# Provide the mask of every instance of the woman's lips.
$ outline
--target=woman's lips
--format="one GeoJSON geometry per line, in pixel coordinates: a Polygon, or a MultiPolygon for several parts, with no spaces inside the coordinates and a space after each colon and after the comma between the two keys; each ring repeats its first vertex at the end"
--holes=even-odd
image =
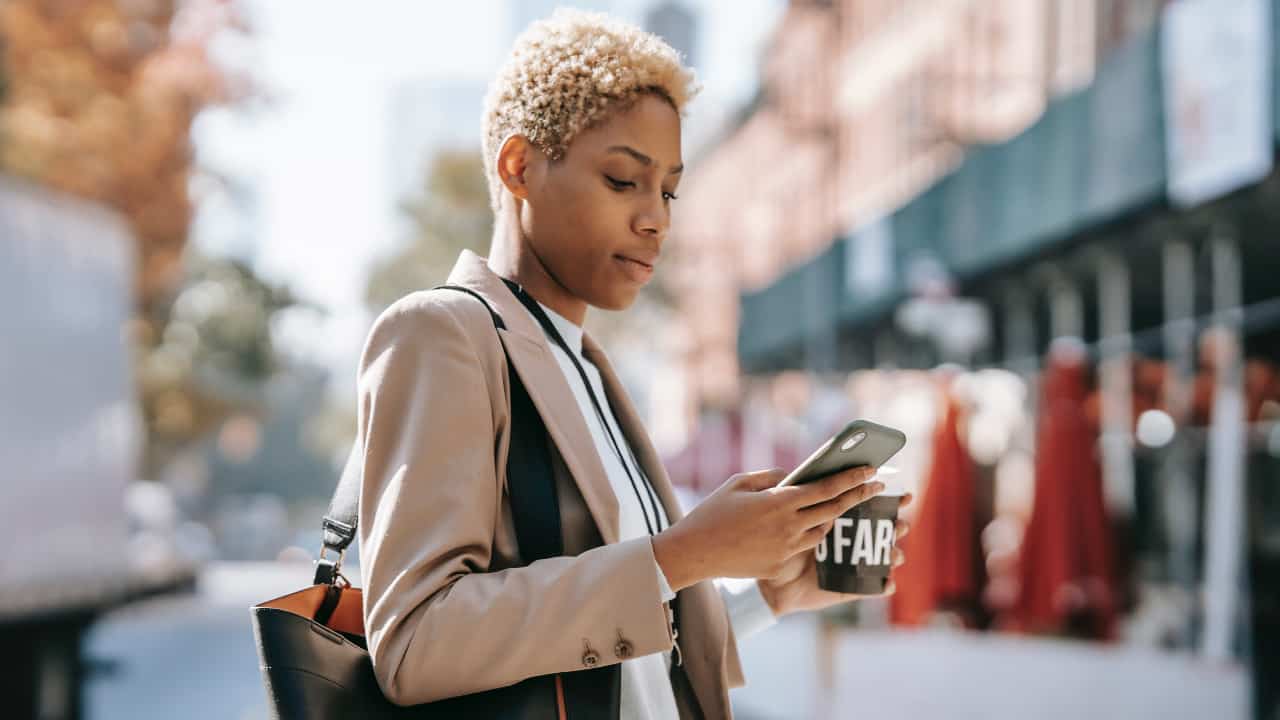
{"type": "Polygon", "coordinates": [[[614,259],[619,262],[625,274],[634,281],[643,283],[651,277],[654,269],[651,265],[623,256],[615,255],[614,259]]]}

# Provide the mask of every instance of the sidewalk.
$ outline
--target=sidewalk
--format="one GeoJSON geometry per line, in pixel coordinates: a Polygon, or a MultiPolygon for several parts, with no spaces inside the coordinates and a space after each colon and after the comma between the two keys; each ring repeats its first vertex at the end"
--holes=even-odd
{"type": "Polygon", "coordinates": [[[1242,666],[1209,666],[1185,655],[1002,635],[983,635],[936,631],[837,630],[833,637],[831,673],[837,687],[822,691],[817,671],[819,628],[817,614],[807,613],[789,617],[739,645],[747,686],[730,691],[737,720],[880,718],[1012,718],[1115,720],[1198,718],[1245,720],[1248,716],[1248,673],[1242,666]]]}
{"type": "MultiPolygon", "coordinates": [[[[1010,718],[1116,720],[1203,718],[1245,720],[1247,711],[1247,676],[1243,667],[1211,667],[1180,655],[1012,637],[934,632],[837,631],[830,669],[839,689],[821,692],[817,673],[819,625],[817,614],[807,613],[787,618],[739,645],[748,685],[730,692],[737,720],[922,719],[1010,718]]],[[[309,565],[227,564],[206,568],[194,594],[160,598],[115,612],[92,631],[85,654],[108,662],[111,670],[90,679],[85,693],[88,720],[161,720],[179,716],[193,720],[265,720],[265,702],[246,608],[252,603],[296,589],[310,580],[309,565]]]]}
{"type": "Polygon", "coordinates": [[[104,672],[90,677],[84,693],[87,720],[267,720],[266,702],[247,609],[251,604],[298,589],[310,581],[311,568],[308,564],[250,563],[216,563],[202,571],[194,593],[157,598],[116,611],[95,626],[88,637],[84,655],[104,663],[104,672]]]}

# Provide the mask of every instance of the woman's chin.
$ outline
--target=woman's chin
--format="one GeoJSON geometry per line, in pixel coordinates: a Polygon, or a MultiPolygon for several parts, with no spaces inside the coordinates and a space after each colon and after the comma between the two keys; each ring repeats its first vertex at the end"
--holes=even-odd
{"type": "Polygon", "coordinates": [[[615,287],[609,295],[603,298],[599,301],[591,304],[600,309],[614,312],[626,310],[633,305],[638,294],[638,288],[619,287],[615,287]]]}

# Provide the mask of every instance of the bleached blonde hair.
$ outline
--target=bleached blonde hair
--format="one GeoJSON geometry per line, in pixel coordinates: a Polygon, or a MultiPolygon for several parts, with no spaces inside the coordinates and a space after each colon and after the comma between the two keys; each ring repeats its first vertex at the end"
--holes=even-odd
{"type": "Polygon", "coordinates": [[[655,94],[669,102],[683,117],[686,103],[700,91],[692,71],[684,66],[678,52],[658,36],[604,14],[559,8],[548,18],[532,23],[515,41],[508,59],[492,81],[485,99],[482,120],[482,147],[492,207],[497,213],[503,188],[496,172],[496,157],[504,141],[513,134],[522,134],[553,161],[561,160],[574,136],[603,122],[612,112],[628,109],[644,94],[655,94]]]}

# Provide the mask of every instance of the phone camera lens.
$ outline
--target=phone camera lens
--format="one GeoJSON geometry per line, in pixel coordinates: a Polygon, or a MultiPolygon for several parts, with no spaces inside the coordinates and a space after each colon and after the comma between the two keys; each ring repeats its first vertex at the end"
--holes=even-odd
{"type": "Polygon", "coordinates": [[[841,446],[841,451],[847,451],[854,447],[863,441],[867,434],[861,431],[856,433],[844,442],[841,446]]]}

